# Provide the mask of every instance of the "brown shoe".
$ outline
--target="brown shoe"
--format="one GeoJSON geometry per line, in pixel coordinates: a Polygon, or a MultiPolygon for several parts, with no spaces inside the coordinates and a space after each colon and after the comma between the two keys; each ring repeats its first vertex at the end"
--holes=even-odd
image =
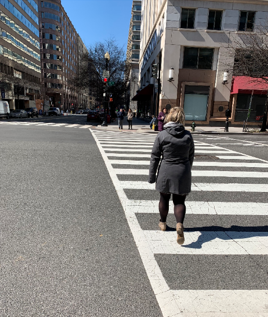
{"type": "Polygon", "coordinates": [[[160,220],[159,224],[159,228],[160,226],[161,231],[166,231],[166,222],[161,222],[160,220]]]}
{"type": "Polygon", "coordinates": [[[183,224],[181,223],[177,223],[176,227],[177,235],[177,243],[181,245],[183,245],[185,241],[184,235],[184,231],[183,224]]]}

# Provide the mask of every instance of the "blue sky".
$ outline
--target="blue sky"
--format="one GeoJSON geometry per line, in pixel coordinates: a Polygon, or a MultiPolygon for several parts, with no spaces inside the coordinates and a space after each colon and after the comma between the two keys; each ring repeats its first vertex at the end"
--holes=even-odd
{"type": "Polygon", "coordinates": [[[98,41],[103,41],[112,37],[115,38],[119,46],[124,46],[125,50],[126,50],[128,38],[129,26],[131,15],[132,0],[61,0],[62,4],[71,21],[87,47],[92,44],[98,41]]]}

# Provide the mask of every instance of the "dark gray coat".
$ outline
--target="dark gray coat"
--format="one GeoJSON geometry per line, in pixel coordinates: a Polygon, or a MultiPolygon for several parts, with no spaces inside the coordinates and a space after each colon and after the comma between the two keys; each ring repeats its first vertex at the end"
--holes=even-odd
{"type": "Polygon", "coordinates": [[[152,152],[151,157],[149,176],[149,183],[152,183],[156,182],[156,190],[162,193],[170,193],[180,195],[188,195],[191,191],[191,170],[194,158],[194,142],[191,133],[185,130],[182,124],[171,122],[164,126],[164,131],[159,133],[155,141],[152,152]]]}

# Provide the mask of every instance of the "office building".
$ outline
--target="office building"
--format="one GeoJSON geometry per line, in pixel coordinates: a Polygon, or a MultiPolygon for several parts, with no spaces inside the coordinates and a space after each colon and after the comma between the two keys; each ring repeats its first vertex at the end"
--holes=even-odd
{"type": "Polygon", "coordinates": [[[194,121],[198,124],[216,124],[225,121],[225,111],[229,108],[231,112],[231,123],[241,125],[247,116],[251,92],[254,87],[254,93],[250,120],[252,124],[258,122],[263,111],[268,87],[257,87],[250,82],[250,78],[237,77],[229,72],[234,62],[235,50],[229,48],[246,34],[255,34],[268,20],[268,1],[264,0],[252,1],[246,0],[234,1],[224,0],[220,1],[178,0],[171,1],[163,0],[144,0],[142,7],[141,44],[139,68],[139,91],[134,98],[138,103],[139,110],[144,113],[158,114],[161,109],[179,106],[184,108],[188,125],[194,121]],[[156,66],[156,78],[151,79],[156,66]]]}
{"type": "Polygon", "coordinates": [[[40,54],[39,33],[38,0],[0,0],[0,77],[1,99],[8,101],[11,109],[23,109],[36,106],[36,99],[40,97],[40,85],[41,73],[40,54]]]}
{"type": "Polygon", "coordinates": [[[127,52],[127,61],[129,65],[129,72],[130,72],[129,76],[130,80],[129,82],[128,101],[128,107],[132,109],[135,112],[137,109],[137,102],[131,99],[135,96],[138,89],[139,73],[139,68],[140,46],[140,41],[141,19],[141,9],[142,1],[136,1],[134,0],[132,6],[132,14],[130,24],[128,41],[127,52]]]}
{"type": "Polygon", "coordinates": [[[62,110],[67,110],[89,107],[88,103],[87,92],[76,89],[72,83],[72,79],[76,76],[79,65],[79,54],[86,49],[82,41],[65,11],[60,0],[52,0],[48,1],[39,1],[40,33],[41,56],[42,68],[42,80],[44,91],[43,95],[47,107],[49,99],[49,105],[53,105],[58,107],[62,110]]]}

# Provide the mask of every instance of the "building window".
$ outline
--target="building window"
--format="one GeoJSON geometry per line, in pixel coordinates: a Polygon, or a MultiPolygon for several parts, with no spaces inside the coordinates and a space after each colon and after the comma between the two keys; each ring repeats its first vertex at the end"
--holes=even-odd
{"type": "Polygon", "coordinates": [[[134,5],[133,8],[134,11],[141,11],[141,5],[134,5]]]}
{"type": "Polygon", "coordinates": [[[136,21],[141,21],[141,15],[133,15],[133,20],[136,21]]]}
{"type": "Polygon", "coordinates": [[[255,12],[247,11],[241,11],[240,17],[239,30],[240,31],[253,31],[254,28],[255,12]]]}
{"type": "Polygon", "coordinates": [[[208,28],[210,30],[221,30],[222,15],[222,11],[210,10],[209,11],[208,28]]]}
{"type": "Polygon", "coordinates": [[[184,59],[183,68],[198,69],[212,69],[213,61],[214,49],[204,48],[193,48],[185,47],[184,52],[184,59]]]}
{"type": "Polygon", "coordinates": [[[133,31],[140,31],[140,27],[142,26],[139,25],[133,25],[133,29],[132,27],[133,31]]]}
{"type": "Polygon", "coordinates": [[[140,45],[136,44],[133,44],[132,47],[132,49],[137,50],[141,49],[140,48],[140,45]]]}
{"type": "Polygon", "coordinates": [[[132,40],[140,40],[140,35],[133,35],[132,38],[132,40]]]}
{"type": "Polygon", "coordinates": [[[182,9],[181,20],[181,28],[185,28],[192,29],[194,28],[195,16],[195,9],[182,9]]]}
{"type": "Polygon", "coordinates": [[[139,54],[132,54],[132,59],[139,59],[139,54]]]}

